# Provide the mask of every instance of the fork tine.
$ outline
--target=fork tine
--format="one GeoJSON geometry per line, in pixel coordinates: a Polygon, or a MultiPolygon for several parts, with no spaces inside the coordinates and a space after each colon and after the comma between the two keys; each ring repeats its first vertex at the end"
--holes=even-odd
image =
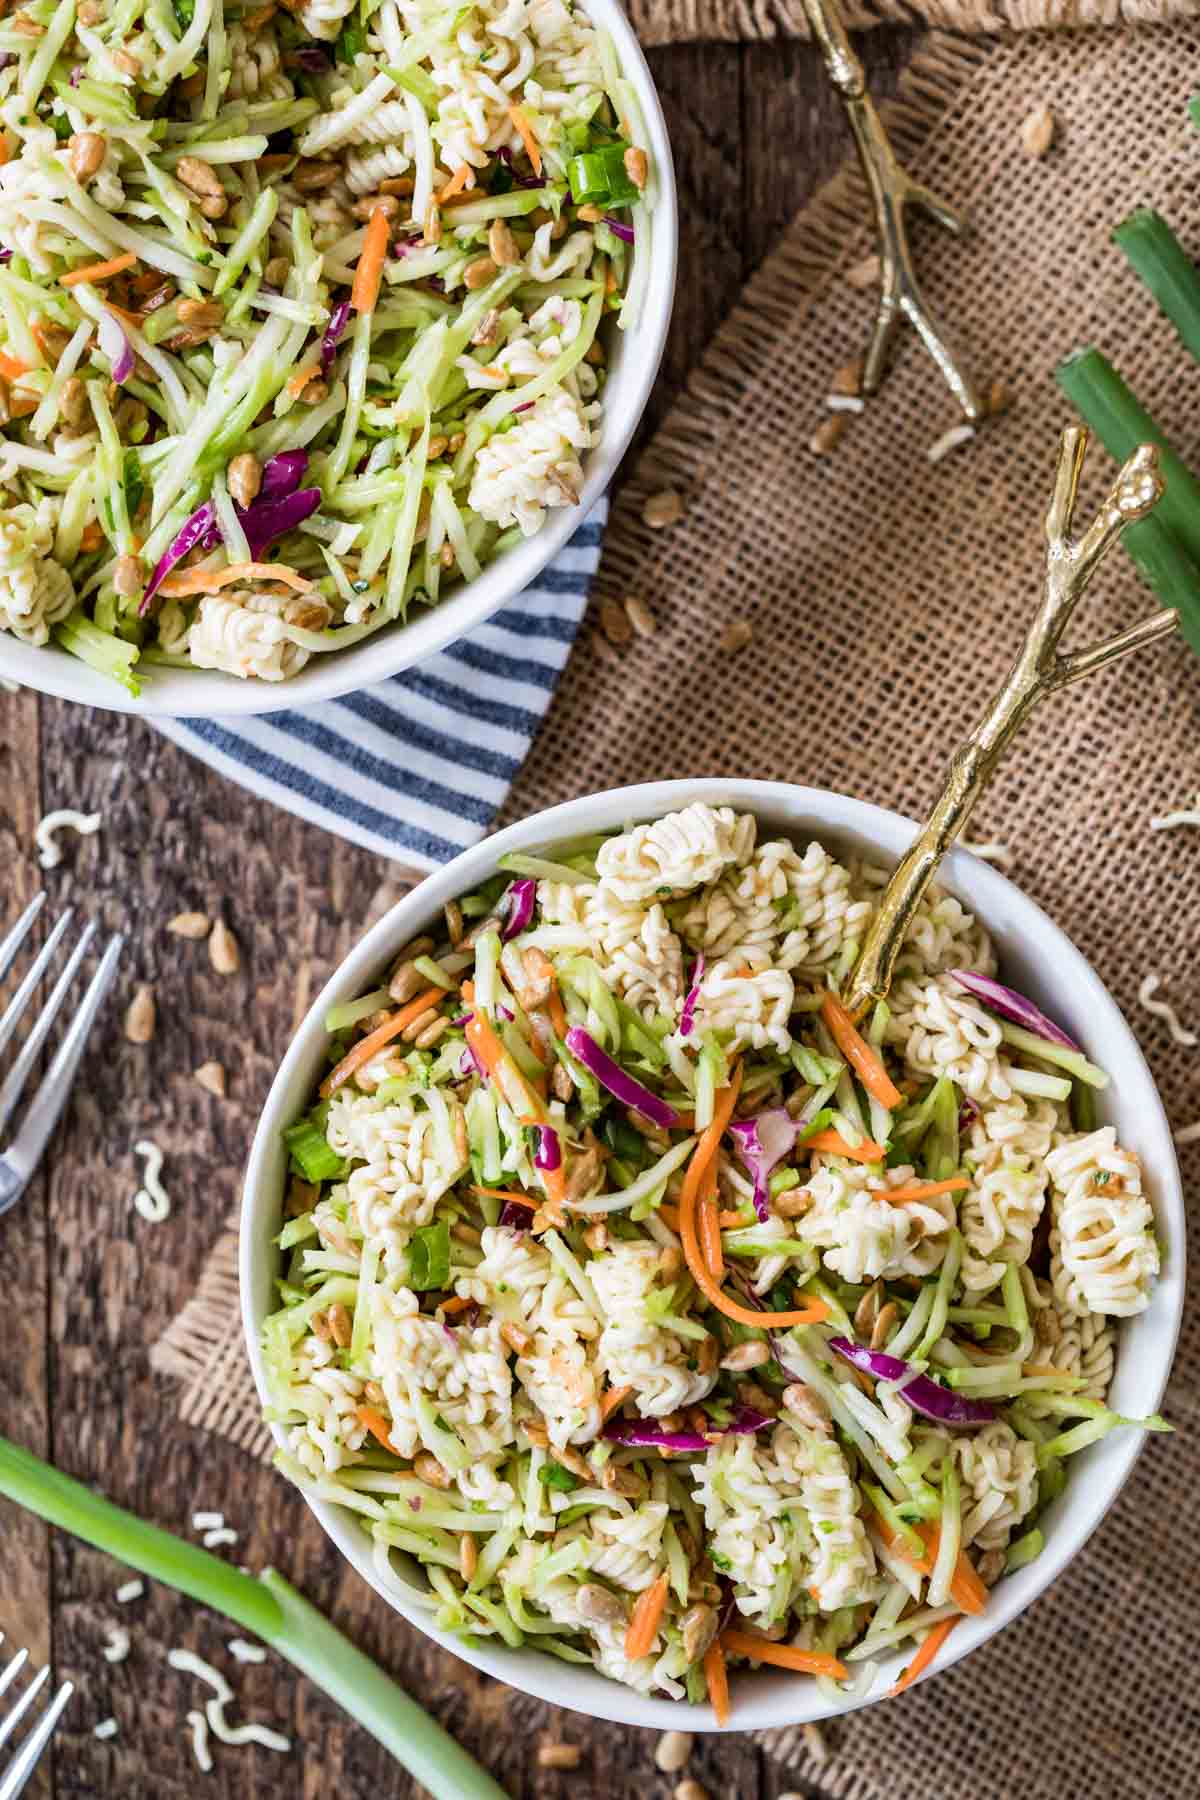
{"type": "Polygon", "coordinates": [[[0,1800],[17,1800],[25,1787],[66,1705],[74,1692],[73,1682],[64,1681],[53,1700],[14,1758],[0,1784],[0,1800]]]}
{"type": "Polygon", "coordinates": [[[44,891],[36,895],[0,943],[0,979],[4,978],[33,922],[45,902],[46,897],[44,891]]]}
{"type": "Polygon", "coordinates": [[[38,1673],[28,1687],[21,1695],[6,1718],[0,1724],[0,1748],[8,1740],[42,1687],[49,1678],[49,1667],[44,1667],[38,1673]]]}
{"type": "Polygon", "coordinates": [[[27,1651],[23,1648],[16,1652],[0,1675],[0,1695],[4,1692],[12,1682],[27,1660],[27,1651]]]}
{"type": "Polygon", "coordinates": [[[6,1045],[30,997],[50,962],[71,920],[73,910],[68,908],[57,922],[39,953],[11,999],[0,1020],[0,1051],[6,1045]]]}
{"type": "MultiPolygon", "coordinates": [[[[29,1173],[37,1163],[68,1095],[92,1026],[112,984],[125,939],[123,934],[115,934],[108,944],[76,1015],[60,1046],[6,1155],[6,1160],[20,1177],[29,1173]]],[[[0,1093],[0,1126],[3,1122],[3,1097],[0,1093]]]]}
{"type": "Polygon", "coordinates": [[[22,1048],[0,1092],[0,1132],[4,1128],[21,1093],[32,1067],[79,967],[95,929],[90,922],[85,928],[22,1048]]]}

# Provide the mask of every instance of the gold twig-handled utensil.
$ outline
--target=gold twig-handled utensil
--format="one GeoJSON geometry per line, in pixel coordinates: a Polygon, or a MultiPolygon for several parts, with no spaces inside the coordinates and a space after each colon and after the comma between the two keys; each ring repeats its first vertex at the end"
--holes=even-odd
{"type": "Polygon", "coordinates": [[[883,378],[890,342],[903,317],[913,326],[968,420],[979,421],[987,408],[924,299],[916,275],[908,240],[906,210],[917,205],[955,236],[965,229],[965,220],[954,208],[909,176],[896,157],[867,88],[864,68],[851,46],[837,0],[804,0],[805,11],[833,82],[844,102],[868,187],[875,217],[880,265],[880,301],[865,361],[862,388],[867,395],[877,391],[883,378]]]}
{"type": "Polygon", "coordinates": [[[1073,518],[1089,435],[1085,428],[1071,426],[1062,433],[1054,489],[1046,521],[1047,561],[1042,602],[1014,665],[979,723],[953,755],[943,790],[928,820],[892,876],[868,934],[846,1001],[856,1015],[887,994],[900,947],[916,910],[946,850],[962,830],[1009,743],[1040,700],[1171,634],[1177,624],[1177,613],[1165,609],[1114,636],[1073,652],[1062,652],[1059,644],[1076,606],[1098,566],[1125,526],[1147,515],[1165,491],[1155,446],[1143,445],[1126,461],[1095,519],[1080,537],[1072,537],[1073,518]]]}

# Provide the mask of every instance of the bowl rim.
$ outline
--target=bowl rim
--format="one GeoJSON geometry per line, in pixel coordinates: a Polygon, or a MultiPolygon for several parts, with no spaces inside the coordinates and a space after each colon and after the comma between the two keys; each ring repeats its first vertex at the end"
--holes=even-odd
{"type": "Polygon", "coordinates": [[[586,9],[615,42],[619,64],[634,87],[643,116],[658,187],[650,224],[650,265],[641,318],[622,340],[622,364],[630,364],[630,396],[618,419],[604,417],[599,443],[589,452],[578,505],[553,511],[534,536],[510,547],[448,599],[405,624],[386,628],[348,649],[309,663],[294,679],[274,684],[242,679],[217,671],[156,667],[138,697],[53,643],[34,647],[0,630],[0,677],[48,695],[109,711],[146,718],[217,719],[254,717],[316,704],[376,685],[429,658],[470,633],[532,585],[569,542],[609,486],[642,418],[664,355],[672,312],[678,251],[678,214],[673,159],[662,106],[646,57],[618,0],[586,0],[586,9]]]}
{"type": "MultiPolygon", "coordinates": [[[[795,815],[792,825],[771,824],[772,831],[813,830],[871,845],[890,861],[902,853],[919,827],[904,814],[831,790],[770,781],[713,778],[646,783],[606,790],[533,813],[467,850],[426,878],[367,931],[331,975],[290,1042],[263,1107],[247,1165],[240,1216],[239,1281],[244,1336],[260,1399],[267,1395],[258,1335],[263,1316],[255,1300],[277,1220],[278,1193],[264,1177],[288,1118],[289,1088],[308,1069],[308,1084],[319,1066],[323,1014],[332,1003],[358,995],[383,961],[445,903],[491,873],[500,854],[582,835],[587,828],[620,828],[700,800],[768,816],[795,815]]],[[[951,892],[967,896],[990,929],[999,914],[1035,930],[1078,989],[1094,1040],[1104,1037],[1110,1062],[1117,1047],[1136,1086],[1140,1143],[1154,1142],[1156,1224],[1167,1252],[1149,1309],[1137,1316],[1155,1329],[1154,1351],[1136,1362],[1142,1417],[1157,1411],[1171,1371],[1183,1311],[1186,1234],[1183,1194],[1170,1126],[1145,1058],[1116,1002],[1084,956],[1041,907],[998,869],[956,846],[946,857],[939,879],[951,892]]],[[[383,1581],[355,1536],[361,1530],[342,1508],[304,1496],[326,1534],[381,1598],[443,1648],[495,1679],[557,1705],[628,1725],[699,1732],[720,1731],[711,1707],[640,1695],[593,1670],[569,1666],[536,1651],[470,1646],[433,1626],[428,1615],[383,1581]]],[[[1148,1434],[1130,1430],[1114,1434],[1080,1454],[1090,1461],[1092,1479],[1069,1482],[1070,1516],[1057,1516],[1041,1555],[994,1590],[986,1616],[965,1620],[923,1680],[944,1672],[991,1638],[1046,1591],[1090,1539],[1122,1492],[1148,1434]]],[[[771,1728],[843,1716],[886,1697],[886,1688],[911,1656],[911,1648],[883,1661],[869,1692],[828,1701],[813,1684],[767,1669],[737,1677],[732,1731],[771,1728]]],[[[1065,1495],[1052,1506],[1061,1514],[1065,1495]]]]}

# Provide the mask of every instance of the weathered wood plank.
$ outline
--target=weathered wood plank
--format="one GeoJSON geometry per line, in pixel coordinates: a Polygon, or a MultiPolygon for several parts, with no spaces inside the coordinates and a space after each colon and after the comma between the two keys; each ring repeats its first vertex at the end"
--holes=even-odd
{"type": "MultiPolygon", "coordinates": [[[[0,1220],[0,1285],[10,1298],[1,1339],[5,1350],[5,1378],[0,1391],[0,1433],[46,1454],[50,1436],[47,1342],[48,1282],[46,1181],[37,1177],[16,1209],[0,1220]]],[[[33,833],[42,811],[38,699],[30,693],[0,694],[0,864],[6,872],[0,893],[0,936],[5,932],[43,883],[32,849],[33,833]]],[[[1,1629],[6,1639],[1,1661],[23,1646],[38,1664],[50,1657],[50,1552],[48,1531],[37,1521],[0,1502],[1,1629]]],[[[50,1770],[43,1767],[28,1791],[35,1800],[51,1793],[50,1770]]],[[[5,1000],[29,961],[24,954],[3,989],[5,1000]]],[[[39,929],[32,941],[39,944],[44,933],[39,929]]]]}

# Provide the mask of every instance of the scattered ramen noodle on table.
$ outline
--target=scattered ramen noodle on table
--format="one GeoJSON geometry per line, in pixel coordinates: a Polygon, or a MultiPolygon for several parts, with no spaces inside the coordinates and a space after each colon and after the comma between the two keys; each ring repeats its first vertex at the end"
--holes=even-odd
{"type": "Polygon", "coordinates": [[[606,318],[635,323],[648,271],[647,219],[656,189],[637,101],[607,36],[568,0],[484,0],[461,8],[438,0],[318,0],[290,11],[198,0],[119,7],[104,0],[38,0],[0,25],[0,628],[35,646],[54,642],[137,691],[138,672],[161,661],[275,682],[438,599],[512,543],[537,532],[550,509],[578,503],[586,454],[602,430],[606,318]]]}
{"type": "Polygon", "coordinates": [[[882,1657],[916,1640],[905,1683],[929,1663],[960,1614],[984,1610],[989,1585],[1042,1550],[1041,1512],[1067,1480],[1071,1454],[1126,1421],[1106,1408],[1118,1319],[1145,1309],[1159,1266],[1147,1171],[1094,1115],[1094,1095],[1108,1079],[1037,1007],[998,982],[987,932],[951,895],[933,890],[914,920],[889,1001],[855,1023],[839,1000],[887,875],[864,861],[841,865],[822,843],[760,842],[755,818],[700,803],[620,834],[502,860],[497,876],[447,909],[445,935],[412,942],[374,990],[328,1014],[329,1067],[311,1109],[286,1132],[292,1171],[281,1238],[280,1307],[263,1329],[270,1418],[285,1431],[278,1463],[309,1494],[350,1507],[373,1537],[378,1571],[451,1631],[540,1647],[644,1690],[726,1706],[726,1663],[774,1662],[865,1693],[882,1657]],[[397,1551],[421,1564],[429,1592],[412,1587],[397,1551]]]}

